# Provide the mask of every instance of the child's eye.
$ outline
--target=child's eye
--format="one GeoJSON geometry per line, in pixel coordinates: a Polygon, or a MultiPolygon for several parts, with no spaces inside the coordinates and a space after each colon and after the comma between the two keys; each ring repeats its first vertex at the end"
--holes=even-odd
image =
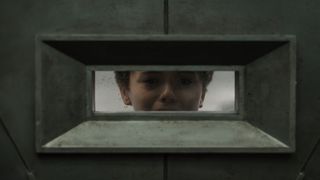
{"type": "Polygon", "coordinates": [[[154,78],[149,78],[151,79],[146,79],[142,81],[143,83],[149,86],[153,86],[159,83],[159,80],[154,78]]]}
{"type": "Polygon", "coordinates": [[[180,80],[180,84],[186,86],[188,86],[192,84],[193,82],[193,80],[188,78],[181,78],[180,80]]]}

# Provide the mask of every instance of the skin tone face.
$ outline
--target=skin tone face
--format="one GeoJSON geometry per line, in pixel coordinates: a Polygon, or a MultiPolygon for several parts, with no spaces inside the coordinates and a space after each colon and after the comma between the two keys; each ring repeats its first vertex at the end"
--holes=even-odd
{"type": "Polygon", "coordinates": [[[120,88],[121,93],[123,101],[127,105],[132,105],[135,111],[197,111],[202,105],[203,100],[205,95],[203,87],[202,82],[197,73],[193,72],[162,72],[140,71],[135,71],[130,73],[129,87],[124,87],[120,88]]]}

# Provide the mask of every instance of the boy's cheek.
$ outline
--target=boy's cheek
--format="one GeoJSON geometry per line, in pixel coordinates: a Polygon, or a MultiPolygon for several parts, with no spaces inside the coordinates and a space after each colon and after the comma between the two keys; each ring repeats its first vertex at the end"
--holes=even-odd
{"type": "Polygon", "coordinates": [[[134,96],[132,99],[133,105],[136,110],[143,110],[148,111],[146,110],[151,110],[155,102],[154,98],[147,94],[141,96],[140,95],[134,96]]]}

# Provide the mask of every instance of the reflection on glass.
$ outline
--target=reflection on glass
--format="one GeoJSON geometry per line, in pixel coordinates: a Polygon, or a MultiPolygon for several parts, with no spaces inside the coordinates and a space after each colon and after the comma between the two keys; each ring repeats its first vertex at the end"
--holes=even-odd
{"type": "Polygon", "coordinates": [[[94,104],[96,112],[117,112],[140,111],[206,111],[235,112],[235,71],[229,71],[198,71],[141,71],[123,72],[103,71],[95,71],[95,91],[94,104]]]}

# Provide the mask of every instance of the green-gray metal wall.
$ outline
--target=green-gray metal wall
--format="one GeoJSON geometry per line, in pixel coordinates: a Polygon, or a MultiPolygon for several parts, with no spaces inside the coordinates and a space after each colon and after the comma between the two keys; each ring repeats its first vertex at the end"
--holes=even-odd
{"type": "MultiPolygon", "coordinates": [[[[28,179],[26,167],[32,171],[36,180],[71,179],[96,180],[100,179],[135,180],[147,179],[152,180],[168,179],[166,180],[193,179],[210,180],[214,179],[225,180],[295,180],[300,169],[310,153],[320,135],[320,80],[319,76],[320,60],[320,0],[271,0],[267,1],[249,0],[136,0],[41,0],[0,0],[0,116],[4,124],[0,126],[0,180],[28,179]],[[34,40],[37,33],[70,34],[74,33],[123,34],[219,34],[246,34],[250,35],[265,34],[291,34],[296,35],[298,44],[297,53],[298,68],[297,79],[297,105],[296,152],[292,154],[153,154],[36,154],[35,149],[35,99],[34,95],[35,87],[35,51],[34,40]],[[22,152],[20,156],[16,149],[22,152]]],[[[311,159],[306,168],[305,180],[320,180],[320,170],[317,166],[320,162],[320,147],[311,159]]]]}

